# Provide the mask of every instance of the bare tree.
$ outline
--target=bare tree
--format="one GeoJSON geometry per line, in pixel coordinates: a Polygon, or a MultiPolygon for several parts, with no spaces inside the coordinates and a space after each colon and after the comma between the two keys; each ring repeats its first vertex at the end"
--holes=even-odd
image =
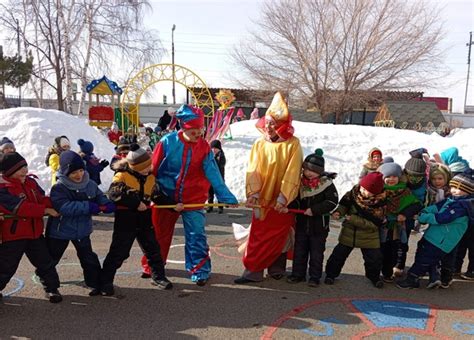
{"type": "MultiPolygon", "coordinates": [[[[39,80],[31,83],[34,92],[41,102],[45,91],[42,85],[47,84],[49,89],[55,91],[59,109],[72,113],[73,81],[79,81],[82,88],[78,112],[82,112],[85,99],[85,87],[90,79],[99,77],[107,73],[118,73],[123,69],[137,69],[160,59],[163,49],[156,33],[143,27],[143,18],[145,11],[151,8],[148,0],[25,0],[21,1],[9,0],[8,4],[0,4],[0,25],[8,29],[12,34],[16,32],[15,19],[19,19],[22,24],[21,34],[26,48],[36,52],[34,77],[39,80]]],[[[121,80],[124,84],[128,80],[124,76],[121,80]]]]}
{"type": "Polygon", "coordinates": [[[373,0],[369,1],[355,0],[279,0],[265,2],[262,7],[261,17],[257,23],[257,29],[251,33],[252,38],[241,43],[233,52],[233,59],[245,72],[250,80],[247,85],[287,91],[297,101],[317,109],[324,116],[332,112],[340,119],[343,113],[372,99],[373,91],[408,89],[426,85],[430,81],[439,77],[442,54],[439,47],[443,32],[439,13],[430,2],[429,6],[423,1],[399,0],[373,0]]]}

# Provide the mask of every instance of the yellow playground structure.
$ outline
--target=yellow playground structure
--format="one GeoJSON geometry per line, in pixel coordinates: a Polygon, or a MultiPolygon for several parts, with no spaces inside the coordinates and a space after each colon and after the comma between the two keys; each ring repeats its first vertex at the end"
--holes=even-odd
{"type": "Polygon", "coordinates": [[[117,84],[117,83],[109,79],[105,75],[101,78],[93,80],[86,86],[86,90],[89,95],[89,124],[93,126],[104,127],[110,127],[113,121],[117,121],[119,123],[121,117],[121,113],[117,106],[120,101],[120,97],[123,91],[117,84]]]}
{"type": "MultiPolygon", "coordinates": [[[[166,64],[158,64],[147,67],[138,72],[128,83],[124,91],[121,102],[121,113],[122,117],[121,121],[123,125],[127,120],[136,130],[139,125],[139,110],[141,97],[148,88],[158,82],[165,81],[173,81],[185,87],[193,97],[193,104],[198,106],[205,112],[208,117],[212,116],[214,112],[214,102],[211,94],[208,88],[204,82],[199,76],[189,69],[180,65],[166,64]]],[[[125,126],[118,124],[123,131],[125,126]]]]}

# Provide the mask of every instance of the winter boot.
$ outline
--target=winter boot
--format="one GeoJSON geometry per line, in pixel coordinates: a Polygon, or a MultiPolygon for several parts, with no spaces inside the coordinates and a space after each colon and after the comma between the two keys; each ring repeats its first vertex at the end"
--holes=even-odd
{"type": "Polygon", "coordinates": [[[156,286],[160,289],[164,290],[168,290],[172,289],[173,286],[171,282],[165,277],[161,279],[154,279],[152,282],[152,284],[156,286]]]}
{"type": "Polygon", "coordinates": [[[409,272],[405,280],[397,281],[396,284],[398,288],[405,289],[419,288],[420,286],[419,278],[415,275],[410,273],[409,272]]]}
{"type": "Polygon", "coordinates": [[[58,303],[62,301],[63,300],[62,296],[58,290],[56,289],[50,292],[46,292],[46,298],[52,303],[58,303]]]}
{"type": "Polygon", "coordinates": [[[474,271],[467,271],[459,276],[461,277],[461,278],[465,280],[474,280],[474,271]]]}

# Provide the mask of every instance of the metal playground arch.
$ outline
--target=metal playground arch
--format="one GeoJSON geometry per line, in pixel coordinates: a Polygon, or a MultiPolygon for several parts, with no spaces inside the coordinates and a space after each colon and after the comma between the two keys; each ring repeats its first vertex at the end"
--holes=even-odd
{"type": "Polygon", "coordinates": [[[195,105],[207,112],[207,116],[212,116],[214,112],[214,102],[211,94],[208,88],[202,79],[195,73],[189,69],[180,65],[174,64],[174,76],[173,73],[173,64],[167,63],[163,64],[156,64],[145,68],[138,72],[128,83],[123,94],[120,107],[122,116],[122,131],[124,127],[124,117],[125,115],[136,130],[139,124],[139,106],[141,97],[148,88],[158,82],[165,81],[173,81],[185,87],[191,94],[194,100],[195,105]]]}

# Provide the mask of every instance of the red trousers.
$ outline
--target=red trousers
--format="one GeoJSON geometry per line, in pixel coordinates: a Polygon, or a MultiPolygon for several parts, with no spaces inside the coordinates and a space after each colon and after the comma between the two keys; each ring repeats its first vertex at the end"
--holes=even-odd
{"type": "MultiPolygon", "coordinates": [[[[176,222],[180,215],[180,213],[170,209],[152,209],[152,222],[154,227],[155,235],[156,239],[160,246],[161,255],[162,259],[165,264],[168,256],[170,247],[172,242],[173,235],[176,222]]],[[[151,270],[148,264],[147,260],[145,256],[143,256],[141,261],[143,272],[147,274],[151,274],[151,270]]]]}

